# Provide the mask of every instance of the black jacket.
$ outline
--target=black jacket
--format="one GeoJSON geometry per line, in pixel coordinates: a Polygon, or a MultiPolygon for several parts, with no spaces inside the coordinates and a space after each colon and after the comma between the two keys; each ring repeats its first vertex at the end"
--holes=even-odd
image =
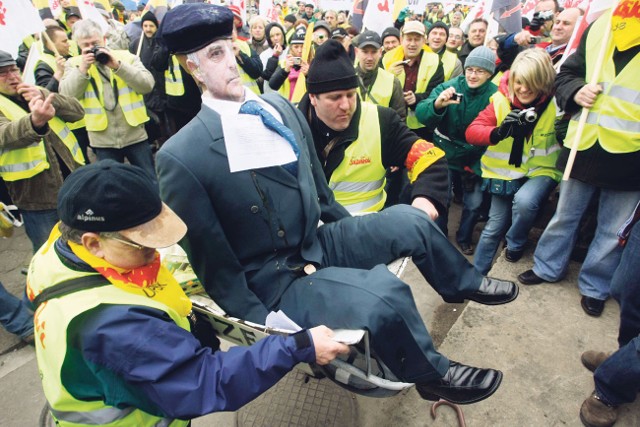
{"type": "MultiPolygon", "coordinates": [[[[311,107],[308,93],[302,99],[298,107],[302,112],[309,124],[313,136],[315,149],[328,182],[332,174],[344,159],[345,150],[358,136],[361,109],[359,99],[357,108],[350,125],[347,129],[341,132],[336,132],[327,127],[315,114],[315,109],[311,107]],[[340,138],[325,160],[323,150],[329,142],[336,137],[340,138]]],[[[378,110],[381,140],[382,162],[385,169],[394,166],[403,166],[414,143],[420,138],[407,127],[394,110],[386,107],[377,106],[378,110]]],[[[441,214],[446,211],[448,196],[448,168],[446,159],[442,157],[422,172],[413,185],[411,196],[412,200],[417,197],[426,197],[432,202],[441,214]]]]}
{"type": "MultiPolygon", "coordinates": [[[[640,191],[640,151],[629,153],[615,154],[606,151],[597,143],[589,149],[582,151],[578,151],[571,174],[572,178],[598,187],[615,190],[640,191]]],[[[576,52],[568,58],[562,66],[556,80],[556,98],[559,106],[569,114],[580,113],[580,108],[573,99],[576,93],[586,84],[586,41],[590,27],[583,34],[579,47],[576,52]]],[[[640,44],[623,52],[614,50],[613,58],[616,74],[620,73],[634,57],[640,53],[640,44]]],[[[559,170],[564,170],[569,154],[569,148],[564,148],[558,159],[557,166],[559,170]]],[[[594,55],[598,52],[589,52],[589,55],[594,55]]]]}

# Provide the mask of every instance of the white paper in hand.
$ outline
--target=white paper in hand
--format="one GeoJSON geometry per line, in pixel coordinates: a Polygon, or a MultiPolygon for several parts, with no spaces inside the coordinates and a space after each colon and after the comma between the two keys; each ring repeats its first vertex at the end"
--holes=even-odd
{"type": "Polygon", "coordinates": [[[334,330],[334,334],[331,338],[335,341],[348,345],[352,345],[356,344],[362,340],[364,336],[366,330],[357,330],[339,329],[334,330]]]}
{"type": "Polygon", "coordinates": [[[282,330],[294,332],[299,332],[302,328],[298,325],[292,320],[281,310],[277,312],[271,312],[267,315],[265,326],[272,328],[276,328],[282,330]]]}

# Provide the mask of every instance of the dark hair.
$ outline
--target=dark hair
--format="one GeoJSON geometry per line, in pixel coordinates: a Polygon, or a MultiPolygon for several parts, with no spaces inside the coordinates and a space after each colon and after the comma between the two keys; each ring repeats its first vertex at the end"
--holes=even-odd
{"type": "Polygon", "coordinates": [[[487,20],[483,18],[476,18],[469,24],[469,28],[475,23],[484,23],[485,27],[487,27],[488,29],[489,24],[487,20]]]}

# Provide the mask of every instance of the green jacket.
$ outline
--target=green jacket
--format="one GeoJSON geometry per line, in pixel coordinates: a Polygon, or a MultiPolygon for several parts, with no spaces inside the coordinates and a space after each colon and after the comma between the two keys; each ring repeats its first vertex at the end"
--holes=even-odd
{"type": "Polygon", "coordinates": [[[464,74],[436,86],[428,98],[419,103],[416,109],[416,118],[429,129],[436,129],[433,143],[445,152],[450,169],[458,171],[462,171],[467,166],[474,170],[477,175],[481,175],[479,160],[487,147],[473,146],[467,143],[465,139],[465,132],[467,127],[490,102],[490,98],[497,90],[497,86],[489,81],[480,87],[474,89],[468,88],[464,74]],[[435,110],[434,103],[437,97],[445,90],[452,86],[456,88],[456,92],[464,94],[460,104],[453,104],[441,110],[435,110]]]}

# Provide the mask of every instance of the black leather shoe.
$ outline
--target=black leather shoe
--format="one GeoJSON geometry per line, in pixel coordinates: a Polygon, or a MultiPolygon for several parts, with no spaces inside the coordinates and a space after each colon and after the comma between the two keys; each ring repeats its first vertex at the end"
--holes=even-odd
{"type": "Polygon", "coordinates": [[[509,262],[515,263],[521,259],[524,253],[524,250],[512,251],[507,248],[505,251],[505,259],[509,262]]]}
{"type": "Polygon", "coordinates": [[[527,285],[535,285],[540,284],[545,282],[545,280],[541,278],[534,273],[532,269],[530,269],[518,275],[518,279],[520,283],[527,285]]]}
{"type": "Polygon", "coordinates": [[[416,389],[423,399],[436,401],[442,399],[458,404],[471,404],[485,399],[492,395],[498,388],[501,382],[503,374],[498,370],[476,368],[460,364],[450,360],[450,366],[443,378],[426,383],[416,384],[416,389]]]}
{"type": "Polygon", "coordinates": [[[467,297],[467,299],[486,305],[497,305],[507,303],[515,300],[519,292],[519,287],[514,283],[509,281],[497,280],[499,279],[484,277],[479,288],[476,292],[467,297]]]}
{"type": "Polygon", "coordinates": [[[602,314],[604,307],[606,301],[584,296],[582,296],[581,301],[581,305],[586,314],[591,316],[598,317],[602,314]]]}
{"type": "Polygon", "coordinates": [[[474,251],[474,250],[471,244],[467,243],[459,243],[459,245],[461,252],[465,255],[473,255],[474,251]]]}

